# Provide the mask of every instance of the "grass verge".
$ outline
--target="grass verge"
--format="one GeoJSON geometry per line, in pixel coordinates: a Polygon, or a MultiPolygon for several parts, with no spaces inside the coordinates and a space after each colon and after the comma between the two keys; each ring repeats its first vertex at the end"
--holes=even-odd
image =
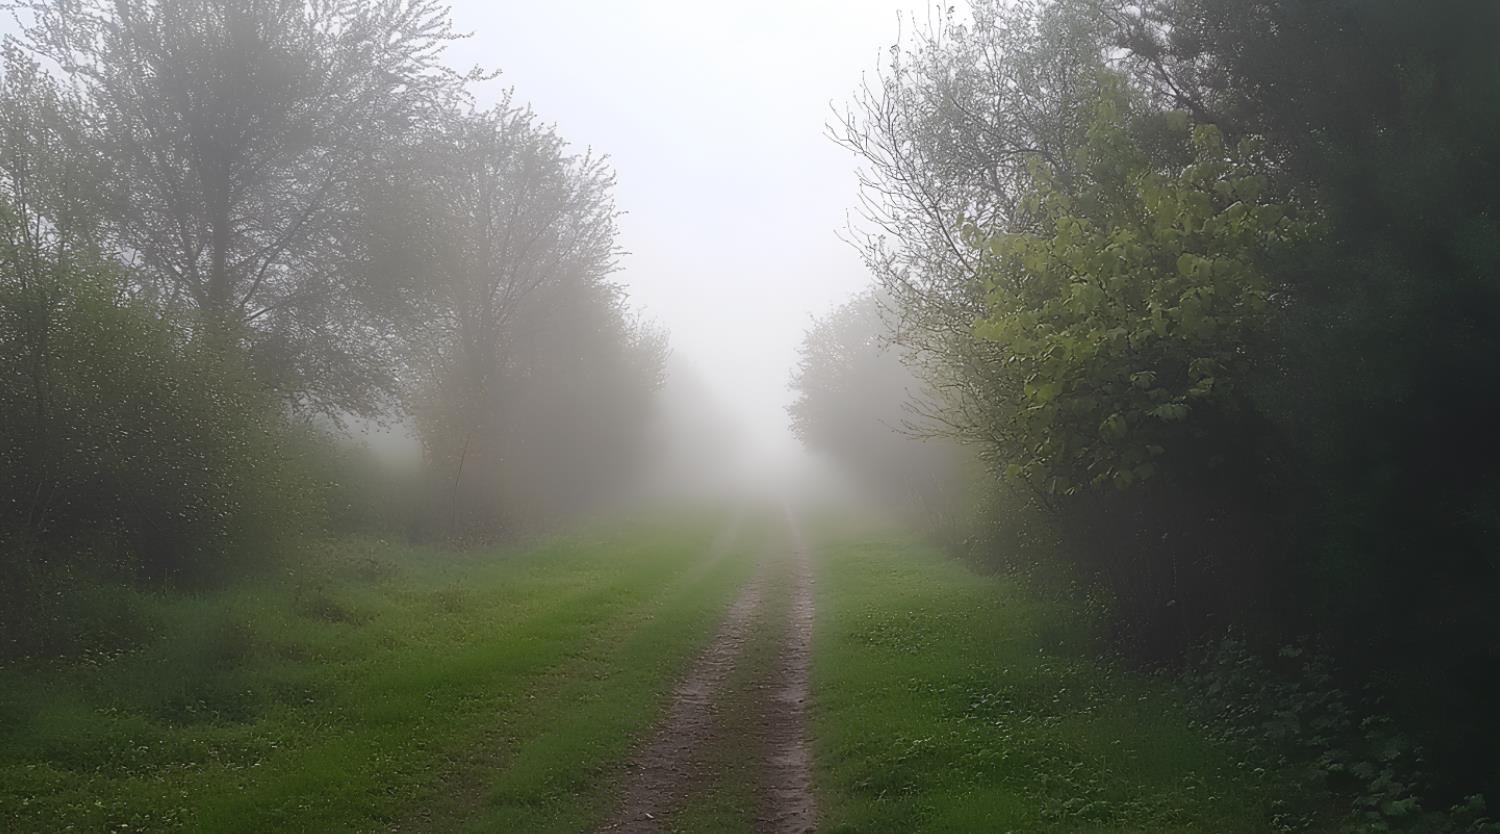
{"type": "Polygon", "coordinates": [[[226,832],[411,830],[579,830],[608,803],[606,768],[656,716],[661,695],[704,640],[748,570],[741,540],[725,558],[707,558],[722,518],[624,526],[562,538],[521,552],[462,555],[368,542],[334,544],[294,578],[261,581],[206,595],[141,595],[134,602],[161,635],[138,648],[65,663],[0,669],[0,829],[17,832],[210,830],[226,832]]]}
{"type": "Polygon", "coordinates": [[[830,524],[813,531],[818,570],[812,689],[814,751],[823,832],[874,834],[881,832],[1200,832],[1222,834],[1271,831],[1272,803],[1241,778],[1229,751],[1208,741],[1188,716],[1180,696],[1166,684],[1122,672],[1089,654],[1085,628],[1065,610],[1040,602],[1004,578],[977,574],[960,562],[896,534],[878,534],[830,524]]]}

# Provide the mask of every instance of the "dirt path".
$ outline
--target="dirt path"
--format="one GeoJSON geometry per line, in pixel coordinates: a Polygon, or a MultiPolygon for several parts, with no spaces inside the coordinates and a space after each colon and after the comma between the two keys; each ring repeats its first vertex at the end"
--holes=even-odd
{"type": "Polygon", "coordinates": [[[646,834],[660,830],[663,816],[679,805],[692,789],[704,782],[705,766],[700,756],[715,727],[715,699],[738,662],[762,601],[763,579],[759,574],[749,582],[734,601],[717,633],[695,662],[685,679],[675,688],[667,714],[644,749],[640,751],[633,762],[616,813],[599,831],[615,834],[646,834]]]}
{"type": "MultiPolygon", "coordinates": [[[[413,807],[385,829],[390,832],[423,832],[427,834],[464,830],[465,821],[476,817],[485,803],[489,786],[497,771],[507,766],[508,751],[516,741],[509,728],[489,728],[487,743],[474,745],[472,750],[453,757],[442,772],[441,780],[448,790],[428,803],[413,807]]],[[[665,596],[692,585],[726,559],[738,541],[744,524],[745,505],[736,505],[709,545],[705,555],[661,593],[665,596]]],[[[588,649],[563,666],[548,670],[536,679],[524,696],[530,700],[554,699],[592,658],[610,651],[620,635],[602,635],[593,640],[588,649]]]]}
{"type": "MultiPolygon", "coordinates": [[[[613,834],[648,834],[668,830],[667,819],[714,779],[714,768],[705,754],[721,728],[718,708],[753,630],[767,625],[761,613],[769,585],[766,573],[775,557],[763,557],[754,576],[731,605],[720,628],[672,694],[667,713],[629,767],[614,814],[598,831],[613,834]]],[[[767,834],[803,834],[814,830],[815,820],[806,714],[813,607],[811,559],[793,513],[785,511],[789,551],[779,565],[791,572],[785,624],[774,624],[781,636],[774,663],[750,685],[758,692],[754,737],[743,739],[746,751],[755,751],[759,758],[755,831],[767,834]]]]}
{"type": "Polygon", "coordinates": [[[801,834],[815,830],[816,809],[811,780],[811,762],[807,732],[806,705],[809,693],[809,671],[813,616],[813,578],[809,552],[794,514],[788,506],[784,511],[791,540],[793,580],[785,634],[774,673],[770,700],[761,731],[764,735],[767,758],[765,762],[765,790],[758,830],[778,834],[801,834]]]}

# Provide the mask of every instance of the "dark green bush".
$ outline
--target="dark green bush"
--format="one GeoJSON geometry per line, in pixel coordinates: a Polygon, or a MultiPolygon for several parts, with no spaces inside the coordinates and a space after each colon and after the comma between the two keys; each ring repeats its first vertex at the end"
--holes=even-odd
{"type": "Polygon", "coordinates": [[[1385,713],[1377,686],[1354,692],[1343,687],[1334,660],[1305,642],[1283,647],[1270,661],[1233,634],[1216,644],[1183,675],[1207,728],[1237,750],[1249,774],[1273,782],[1278,798],[1277,827],[1284,831],[1327,830],[1331,824],[1347,832],[1419,832],[1423,834],[1495,834],[1500,826],[1488,817],[1483,795],[1466,796],[1443,812],[1424,807],[1423,797],[1432,780],[1421,747],[1385,713]]]}
{"type": "Polygon", "coordinates": [[[191,321],[174,319],[123,295],[116,270],[100,263],[23,260],[15,251],[0,252],[0,415],[0,593],[0,626],[13,637],[32,623],[40,629],[58,600],[38,594],[57,575],[80,581],[102,577],[157,581],[201,581],[268,555],[274,546],[307,524],[318,488],[298,462],[316,438],[291,426],[282,407],[252,378],[234,347],[211,344],[199,336],[191,321]]]}

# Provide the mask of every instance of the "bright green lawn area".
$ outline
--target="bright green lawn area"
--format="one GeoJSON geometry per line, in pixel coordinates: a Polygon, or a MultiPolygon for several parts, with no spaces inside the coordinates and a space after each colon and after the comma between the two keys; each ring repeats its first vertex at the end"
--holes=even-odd
{"type": "Polygon", "coordinates": [[[1203,739],[1168,686],[1116,670],[1088,654],[1081,623],[1026,593],[1010,579],[978,574],[962,563],[898,535],[826,524],[811,531],[818,558],[817,606],[812,687],[815,765],[824,831],[898,834],[985,832],[1261,832],[1272,830],[1268,801],[1237,777],[1228,752],[1203,739]]]}
{"type": "Polygon", "coordinates": [[[369,542],[332,545],[294,578],[254,581],[216,594],[132,596],[163,636],[125,654],[76,663],[0,670],[0,829],[8,832],[205,830],[218,832],[313,831],[583,831],[608,812],[613,777],[633,738],[650,728],[672,683],[711,632],[749,571],[759,532],[750,525],[721,558],[709,557],[726,518],[716,516],[657,523],[615,524],[527,549],[465,555],[369,542]]]}

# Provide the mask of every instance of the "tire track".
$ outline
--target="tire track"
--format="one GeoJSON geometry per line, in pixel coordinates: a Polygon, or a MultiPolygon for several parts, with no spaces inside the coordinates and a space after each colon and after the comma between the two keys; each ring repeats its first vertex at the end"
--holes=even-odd
{"type": "Polygon", "coordinates": [[[726,743],[720,710],[731,685],[754,692],[752,726],[736,731],[746,753],[753,756],[754,804],[743,811],[754,816],[755,831],[765,834],[807,834],[816,828],[816,804],[813,790],[807,714],[810,656],[814,614],[813,575],[810,554],[792,509],[784,507],[786,550],[761,556],[755,572],[729,608],[717,632],[673,692],[665,715],[633,760],[625,776],[615,812],[598,831],[602,834],[650,834],[672,829],[671,817],[727,774],[713,758],[712,747],[726,743]],[[778,646],[769,664],[736,677],[754,632],[773,628],[778,646]],[[786,595],[786,605],[766,604],[770,595],[786,595]]]}
{"type": "Polygon", "coordinates": [[[763,599],[763,571],[758,571],[731,605],[720,628],[673,693],[669,710],[644,749],[638,753],[629,771],[617,810],[599,831],[614,834],[647,834],[660,831],[665,816],[680,805],[695,786],[703,782],[708,769],[701,755],[716,726],[716,700],[730,674],[735,670],[763,599]]]}
{"type": "MultiPolygon", "coordinates": [[[[442,773],[440,780],[447,788],[446,792],[410,809],[385,829],[390,832],[422,832],[457,831],[469,820],[477,815],[485,800],[485,790],[496,773],[509,766],[516,738],[511,727],[484,727],[479,734],[487,741],[469,750],[456,752],[442,773]]],[[[667,587],[658,592],[648,610],[652,611],[696,585],[729,555],[740,538],[746,512],[744,504],[736,504],[709,544],[704,555],[667,587]]],[[[540,699],[560,697],[568,685],[578,679],[582,669],[602,661],[628,634],[605,634],[595,638],[579,656],[546,669],[539,673],[517,697],[540,699]]],[[[632,630],[640,628],[642,622],[631,622],[632,630]]]]}
{"type": "Polygon", "coordinates": [[[767,755],[763,766],[764,794],[757,830],[773,834],[803,834],[816,830],[816,804],[812,784],[810,747],[808,743],[806,706],[809,695],[809,673],[814,612],[813,577],[810,554],[797,519],[789,506],[784,506],[784,514],[791,542],[793,579],[782,646],[774,669],[766,720],[762,723],[763,747],[767,755]]]}

